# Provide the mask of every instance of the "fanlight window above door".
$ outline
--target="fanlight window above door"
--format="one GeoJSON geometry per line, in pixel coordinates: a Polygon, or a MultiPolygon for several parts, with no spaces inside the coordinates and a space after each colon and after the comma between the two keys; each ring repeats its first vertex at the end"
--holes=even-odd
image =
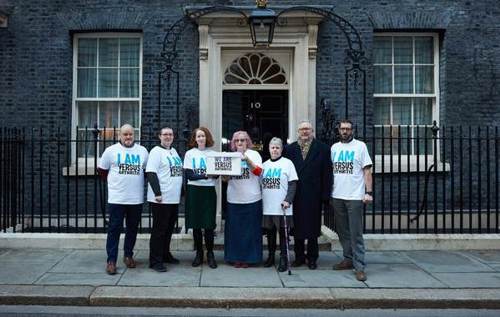
{"type": "Polygon", "coordinates": [[[254,84],[258,85],[275,84],[287,84],[286,74],[282,66],[274,59],[261,53],[249,53],[235,59],[225,71],[223,84],[227,85],[236,84],[254,84]]]}

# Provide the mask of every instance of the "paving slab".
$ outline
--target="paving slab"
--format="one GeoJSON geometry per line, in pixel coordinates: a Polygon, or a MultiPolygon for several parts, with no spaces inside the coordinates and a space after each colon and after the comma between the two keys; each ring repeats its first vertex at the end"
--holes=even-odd
{"type": "Polygon", "coordinates": [[[306,288],[323,288],[342,287],[359,288],[368,287],[364,283],[356,280],[352,271],[337,271],[316,269],[318,270],[292,270],[292,275],[288,275],[288,272],[278,273],[285,287],[295,288],[299,287],[306,288]]]}
{"type": "Polygon", "coordinates": [[[366,271],[368,279],[364,282],[371,288],[446,288],[447,286],[434,278],[430,275],[422,270],[414,264],[372,264],[367,266],[366,271]]]}
{"type": "Polygon", "coordinates": [[[88,305],[90,294],[94,291],[94,287],[86,286],[52,286],[30,285],[0,285],[0,305],[73,305],[88,305]]]}
{"type": "Polygon", "coordinates": [[[257,287],[272,287],[279,288],[283,286],[275,268],[254,267],[246,268],[235,268],[227,264],[220,264],[217,269],[211,269],[206,266],[203,266],[201,276],[201,281],[200,286],[205,287],[236,287],[240,288],[257,287]]]}
{"type": "Polygon", "coordinates": [[[500,263],[498,264],[488,264],[494,271],[499,272],[500,272],[500,263]]]}
{"type": "Polygon", "coordinates": [[[50,270],[50,272],[59,273],[105,273],[106,258],[106,254],[105,250],[75,250],[69,254],[50,270]]]}
{"type": "Polygon", "coordinates": [[[55,264],[61,260],[70,253],[73,251],[71,250],[49,249],[11,249],[6,252],[0,257],[0,262],[13,262],[20,263],[25,262],[48,263],[55,264]]]}
{"type": "Polygon", "coordinates": [[[97,288],[90,298],[90,304],[98,306],[144,306],[151,307],[155,306],[176,307],[231,308],[307,308],[311,307],[328,308],[332,307],[332,296],[329,290],[325,288],[307,289],[297,288],[293,289],[261,288],[237,288],[215,287],[206,288],[200,287],[193,288],[189,287],[183,288],[155,287],[112,287],[104,286],[97,288]]]}
{"type": "Polygon", "coordinates": [[[35,284],[44,285],[87,285],[91,286],[110,285],[116,285],[119,280],[121,276],[119,274],[113,275],[109,275],[105,273],[80,273],[76,274],[68,273],[45,273],[35,284]]]}
{"type": "Polygon", "coordinates": [[[35,282],[53,266],[53,263],[35,262],[20,261],[18,262],[0,262],[0,284],[32,284],[35,282]]]}
{"type": "Polygon", "coordinates": [[[168,271],[159,273],[148,268],[144,268],[128,269],[123,275],[118,284],[124,286],[159,286],[182,287],[187,287],[189,286],[194,287],[199,286],[201,275],[201,268],[195,268],[181,264],[179,265],[168,265],[168,271]]]}
{"type": "Polygon", "coordinates": [[[491,272],[494,270],[485,264],[464,255],[459,252],[441,251],[413,251],[409,252],[404,252],[415,264],[429,272],[441,273],[464,272],[491,272]]]}
{"type": "Polygon", "coordinates": [[[470,251],[462,251],[459,253],[463,254],[467,256],[471,256],[481,261],[482,262],[490,264],[491,263],[500,264],[500,250],[474,250],[470,251]]]}
{"type": "Polygon", "coordinates": [[[500,272],[495,272],[493,273],[432,273],[435,277],[444,283],[453,288],[500,288],[500,272]]]}
{"type": "MultiPolygon", "coordinates": [[[[367,251],[365,254],[365,262],[367,265],[374,264],[390,264],[394,263],[398,264],[408,263],[412,263],[410,259],[403,252],[391,251],[378,251],[380,252],[367,251]]],[[[343,255],[342,251],[336,251],[335,253],[343,260],[343,255]]]]}

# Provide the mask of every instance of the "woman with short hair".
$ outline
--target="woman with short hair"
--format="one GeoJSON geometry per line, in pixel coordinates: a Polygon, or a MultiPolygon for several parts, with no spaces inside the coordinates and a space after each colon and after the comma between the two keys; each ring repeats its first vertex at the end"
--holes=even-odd
{"type": "Polygon", "coordinates": [[[147,195],[147,199],[150,204],[153,217],[153,223],[150,240],[150,244],[149,267],[158,272],[165,272],[167,269],[163,263],[178,264],[179,260],[173,257],[170,251],[170,244],[172,235],[178,216],[178,207],[180,202],[181,190],[183,182],[183,166],[182,161],[177,152],[172,146],[174,135],[172,128],[164,127],[159,132],[158,136],[160,140],[160,144],[154,147],[150,152],[146,168],[146,173],[149,185],[147,195]]]}
{"type": "Polygon", "coordinates": [[[270,159],[263,164],[262,183],[263,211],[263,226],[267,231],[267,236],[269,255],[263,267],[269,267],[273,266],[275,262],[276,240],[276,232],[279,231],[280,253],[280,259],[278,269],[279,273],[287,270],[288,266],[286,244],[285,225],[283,213],[286,212],[286,223],[289,228],[293,227],[293,208],[292,204],[295,194],[298,177],[293,162],[282,156],[283,144],[280,138],[273,137],[269,143],[270,159]]]}

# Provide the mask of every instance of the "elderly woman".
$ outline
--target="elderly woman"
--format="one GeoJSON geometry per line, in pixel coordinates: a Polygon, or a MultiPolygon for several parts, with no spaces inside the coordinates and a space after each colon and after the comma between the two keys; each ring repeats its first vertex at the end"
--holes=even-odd
{"type": "Polygon", "coordinates": [[[224,180],[228,180],[227,199],[227,207],[225,227],[225,254],[224,258],[226,262],[233,263],[236,268],[245,268],[251,265],[260,263],[262,260],[262,235],[261,231],[262,213],[262,197],[259,178],[262,172],[262,159],[258,152],[251,149],[253,145],[248,133],[244,131],[238,131],[233,134],[231,142],[231,149],[240,153],[242,158],[242,172],[241,176],[234,176],[224,180]]]}
{"type": "Polygon", "coordinates": [[[263,164],[262,185],[263,207],[263,228],[267,229],[267,235],[269,255],[264,265],[265,267],[269,267],[273,266],[275,262],[276,240],[276,233],[279,228],[280,254],[280,260],[278,270],[280,272],[286,271],[288,266],[286,252],[286,243],[283,210],[286,210],[286,223],[289,227],[293,227],[293,208],[292,204],[295,194],[298,177],[294,165],[289,159],[282,157],[283,145],[281,139],[275,137],[271,139],[269,145],[270,159],[263,164]]]}
{"type": "Polygon", "coordinates": [[[216,181],[216,177],[206,175],[206,162],[207,154],[213,150],[209,149],[214,145],[213,137],[208,129],[204,127],[199,127],[193,131],[188,145],[191,149],[186,152],[183,165],[188,183],[187,181],[186,204],[185,208],[186,216],[186,228],[193,228],[193,235],[196,251],[196,255],[192,263],[193,268],[199,266],[203,263],[203,250],[202,229],[204,229],[205,244],[207,251],[207,263],[209,267],[214,269],[218,267],[213,253],[214,241],[214,230],[216,226],[216,193],[215,189],[216,181]]]}

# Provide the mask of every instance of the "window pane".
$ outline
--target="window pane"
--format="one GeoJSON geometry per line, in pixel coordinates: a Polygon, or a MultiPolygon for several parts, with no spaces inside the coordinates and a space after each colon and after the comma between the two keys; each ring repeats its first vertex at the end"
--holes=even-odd
{"type": "MultiPolygon", "coordinates": [[[[433,142],[433,136],[431,128],[419,127],[414,130],[418,130],[419,136],[417,141],[415,142],[418,147],[419,152],[415,152],[414,154],[425,155],[430,155],[432,154],[433,142]]],[[[421,163],[421,168],[423,169],[424,164],[421,160],[420,165],[421,163]]]]}
{"type": "Polygon", "coordinates": [[[99,69],[99,97],[118,97],[118,69],[103,68],[105,69],[99,69]]]}
{"type": "Polygon", "coordinates": [[[389,155],[390,151],[391,143],[390,138],[391,132],[391,128],[387,127],[376,127],[375,130],[375,149],[376,155],[380,155],[381,154],[385,155],[389,155]]]}
{"type": "Polygon", "coordinates": [[[420,64],[433,64],[433,57],[434,53],[433,42],[433,37],[415,37],[415,63],[420,64]]]}
{"type": "Polygon", "coordinates": [[[390,98],[375,98],[374,103],[374,124],[377,125],[389,125],[390,123],[390,98]]]}
{"type": "Polygon", "coordinates": [[[392,93],[392,67],[390,66],[374,66],[374,92],[377,93],[392,93]]]}
{"type": "Polygon", "coordinates": [[[96,81],[97,77],[97,72],[96,68],[78,68],[77,71],[78,72],[77,79],[77,97],[96,97],[96,89],[97,85],[96,81]]]}
{"type": "Polygon", "coordinates": [[[412,70],[413,66],[394,66],[394,83],[395,93],[413,93],[413,72],[412,70]]]}
{"type": "MultiPolygon", "coordinates": [[[[95,157],[95,146],[96,146],[92,129],[79,129],[77,133],[78,135],[77,136],[78,140],[77,145],[78,157],[88,158],[95,157]]],[[[83,168],[85,163],[83,163],[82,166],[83,168]]]]}
{"type": "MultiPolygon", "coordinates": [[[[409,131],[411,131],[411,127],[410,127],[406,125],[400,127],[401,132],[398,132],[398,127],[394,127],[392,131],[393,131],[393,155],[399,155],[397,154],[405,155],[409,154],[408,139],[409,131]]],[[[410,139],[410,149],[411,147],[411,143],[412,141],[410,139]]],[[[396,165],[397,158],[395,159],[395,163],[396,165]]]]}
{"type": "Polygon", "coordinates": [[[78,67],[95,67],[97,64],[97,39],[78,39],[78,67]]]}
{"type": "Polygon", "coordinates": [[[120,68],[120,97],[139,97],[139,68],[120,68]]]}
{"type": "Polygon", "coordinates": [[[411,123],[411,98],[393,98],[393,124],[396,125],[410,125],[411,123]]]}
{"type": "Polygon", "coordinates": [[[376,37],[375,36],[373,45],[374,55],[374,62],[375,64],[379,63],[384,64],[391,64],[392,62],[392,37],[376,37]]]}
{"type": "Polygon", "coordinates": [[[119,128],[118,115],[118,107],[119,103],[117,102],[105,101],[107,102],[99,102],[99,127],[114,128],[119,128]]]}
{"type": "Polygon", "coordinates": [[[432,98],[414,98],[414,120],[416,125],[431,125],[432,123],[432,98]]]}
{"type": "Polygon", "coordinates": [[[416,81],[415,85],[416,93],[434,93],[434,66],[415,66],[415,81],[416,81]]]}
{"type": "Polygon", "coordinates": [[[394,63],[397,64],[401,63],[404,64],[412,64],[413,62],[412,37],[394,37],[394,63]]]}
{"type": "Polygon", "coordinates": [[[121,102],[121,120],[120,125],[126,124],[126,123],[130,124],[134,127],[138,128],[139,126],[139,115],[140,117],[139,108],[139,103],[135,101],[128,101],[126,102],[121,102]]]}
{"type": "Polygon", "coordinates": [[[99,44],[99,67],[118,67],[118,39],[100,39],[99,44]]]}
{"type": "Polygon", "coordinates": [[[139,67],[140,51],[140,39],[136,38],[121,38],[120,41],[120,67],[139,67]]]}
{"type": "Polygon", "coordinates": [[[79,128],[83,128],[87,127],[90,128],[94,128],[95,124],[97,124],[97,102],[93,101],[77,101],[78,116],[78,120],[77,124],[79,128]]]}

